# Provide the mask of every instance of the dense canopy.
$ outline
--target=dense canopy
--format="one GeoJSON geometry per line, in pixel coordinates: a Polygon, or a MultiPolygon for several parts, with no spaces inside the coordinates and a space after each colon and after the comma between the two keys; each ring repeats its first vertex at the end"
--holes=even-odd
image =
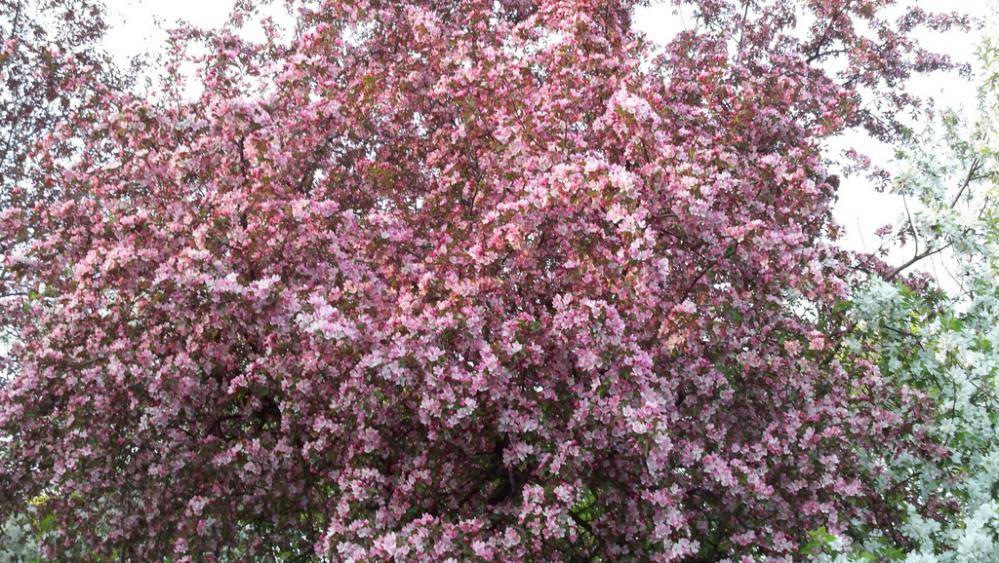
{"type": "MultiPolygon", "coordinates": [[[[836,248],[830,209],[839,183],[821,149],[824,139],[857,126],[890,143],[906,133],[899,116],[919,106],[904,90],[909,75],[950,67],[948,59],[922,50],[911,35],[923,26],[941,30],[963,20],[881,0],[690,1],[699,22],[659,49],[632,29],[632,2],[605,0],[326,1],[289,2],[297,27],[286,36],[265,19],[265,40],[251,41],[239,26],[258,17],[252,2],[240,4],[228,28],[176,30],[156,89],[96,87],[101,105],[73,113],[36,143],[37,180],[6,188],[0,219],[4,324],[14,335],[0,407],[0,515],[31,508],[44,523],[47,556],[200,559],[324,557],[334,560],[647,560],[796,559],[818,529],[849,538],[874,532],[898,549],[911,544],[898,527],[905,502],[932,518],[935,505],[887,466],[892,459],[940,460],[948,450],[920,427],[932,404],[921,391],[887,381],[867,348],[842,345],[853,324],[845,311],[858,260],[836,248]],[[48,146],[73,146],[71,153],[46,153],[48,146]]],[[[80,93],[95,85],[78,79],[63,86],[80,93]]]]}

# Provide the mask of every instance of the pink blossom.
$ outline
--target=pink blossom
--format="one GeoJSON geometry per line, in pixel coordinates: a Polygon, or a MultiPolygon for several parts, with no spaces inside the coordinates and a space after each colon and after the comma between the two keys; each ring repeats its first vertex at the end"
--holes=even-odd
{"type": "MultiPolygon", "coordinates": [[[[34,152],[27,188],[0,196],[2,328],[19,339],[0,369],[11,380],[0,389],[0,519],[44,495],[37,516],[62,531],[44,539],[57,558],[158,560],[171,553],[179,557],[267,559],[277,553],[333,560],[683,560],[695,558],[797,560],[810,531],[839,522],[891,532],[899,523],[864,483],[898,484],[867,461],[928,451],[905,424],[911,404],[845,345],[835,312],[851,275],[849,257],[827,243],[834,192],[823,150],[828,137],[857,125],[888,141],[902,129],[897,116],[915,107],[902,96],[919,49],[907,31],[893,28],[892,2],[680,0],[699,20],[656,55],[631,25],[634,2],[617,0],[400,2],[288,2],[296,32],[258,42],[234,28],[175,31],[152,94],[100,82],[82,110],[71,104],[59,125],[30,136],[34,152]],[[186,80],[200,88],[198,99],[184,98],[186,80]]],[[[233,21],[254,16],[257,1],[241,2],[233,21]]],[[[68,65],[80,85],[92,74],[68,65]]]]}

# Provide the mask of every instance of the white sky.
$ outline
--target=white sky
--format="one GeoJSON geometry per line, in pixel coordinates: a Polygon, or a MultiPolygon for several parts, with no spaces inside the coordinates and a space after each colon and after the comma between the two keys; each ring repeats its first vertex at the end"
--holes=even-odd
{"type": "MultiPolygon", "coordinates": [[[[232,0],[106,0],[112,15],[113,27],[106,42],[110,50],[124,62],[130,56],[143,52],[155,52],[164,44],[166,36],[162,29],[184,18],[200,26],[214,27],[224,23],[232,4],[232,0]]],[[[836,220],[845,228],[846,238],[842,241],[849,249],[874,251],[878,243],[873,231],[888,223],[898,224],[903,210],[899,196],[876,193],[870,184],[862,178],[852,178],[843,182],[835,214],[836,220]]],[[[938,107],[975,108],[975,85],[956,76],[936,75],[914,80],[911,86],[914,92],[936,98],[938,107]]],[[[676,13],[670,2],[663,2],[658,6],[637,9],[636,26],[656,41],[665,41],[693,21],[689,14],[676,13]]],[[[923,39],[931,49],[947,53],[961,61],[975,62],[974,54],[980,34],[953,32],[944,36],[927,34],[923,39]]],[[[829,145],[837,150],[853,147],[873,156],[877,163],[890,166],[891,151],[872,142],[861,135],[854,134],[834,141],[829,145]]],[[[956,10],[984,18],[991,0],[918,0],[927,10],[956,10]]]]}
{"type": "Polygon", "coordinates": [[[233,0],[104,0],[111,15],[110,19],[112,26],[106,43],[113,54],[124,60],[133,55],[146,51],[154,52],[164,45],[167,37],[161,28],[156,25],[159,20],[167,29],[179,20],[186,20],[203,27],[217,27],[225,22],[233,5],[233,0]]]}

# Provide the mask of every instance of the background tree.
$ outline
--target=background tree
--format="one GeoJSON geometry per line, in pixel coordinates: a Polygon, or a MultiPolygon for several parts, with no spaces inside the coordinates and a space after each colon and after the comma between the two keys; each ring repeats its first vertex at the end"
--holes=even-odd
{"type": "Polygon", "coordinates": [[[72,143],[58,142],[52,135],[75,114],[91,111],[99,92],[122,87],[126,77],[116,72],[108,56],[98,45],[107,29],[103,3],[98,0],[1,0],[0,5],[0,78],[4,87],[0,93],[0,204],[9,205],[20,195],[20,190],[42,190],[36,159],[32,156],[40,147],[51,157],[67,158],[74,153],[72,143]]]}
{"type": "Polygon", "coordinates": [[[57,120],[80,101],[67,95],[68,85],[77,80],[78,65],[96,65],[102,62],[94,53],[94,47],[106,28],[100,3],[81,1],[46,1],[4,0],[0,5],[0,38],[3,48],[0,58],[0,70],[4,87],[0,101],[0,120],[4,132],[0,140],[0,177],[7,190],[28,173],[30,165],[28,152],[37,142],[54,128],[57,120]]]}
{"type": "Polygon", "coordinates": [[[933,401],[934,412],[924,430],[946,450],[935,458],[901,457],[890,462],[893,479],[916,495],[896,496],[899,488],[887,489],[889,501],[899,502],[908,513],[900,531],[911,540],[908,553],[892,550],[877,533],[855,542],[844,558],[864,553],[881,555],[893,553],[910,561],[995,561],[999,556],[999,446],[996,441],[999,419],[997,351],[999,347],[999,240],[997,142],[999,95],[996,70],[999,52],[993,40],[986,40],[981,50],[985,69],[978,113],[969,119],[948,112],[934,126],[898,152],[900,171],[895,177],[894,192],[906,198],[907,213],[898,227],[886,226],[882,231],[884,252],[905,248],[911,254],[892,267],[882,263],[879,272],[856,290],[850,310],[856,326],[849,343],[856,351],[869,350],[887,377],[923,392],[933,401]],[[930,258],[941,258],[930,270],[930,258]],[[925,273],[911,273],[920,266],[925,273]]]}
{"type": "MultiPolygon", "coordinates": [[[[44,538],[49,555],[135,558],[325,557],[336,559],[504,559],[716,560],[728,557],[794,558],[812,530],[878,529],[899,544],[897,504],[883,502],[880,485],[894,476],[866,462],[870,457],[925,456],[933,447],[911,430],[920,415],[909,395],[884,386],[876,365],[859,355],[838,356],[847,263],[822,240],[832,234],[829,206],[838,181],[822,166],[821,139],[857,125],[890,139],[901,129],[894,113],[916,107],[901,91],[907,75],[949,65],[919,49],[910,34],[921,24],[941,29],[960,20],[910,8],[888,21],[890,2],[694,2],[699,23],[655,56],[631,30],[631,2],[580,0],[556,2],[462,0],[457,2],[292,2],[298,27],[287,41],[265,20],[266,40],[254,44],[232,27],[216,32],[186,29],[174,33],[161,94],[146,96],[101,89],[100,112],[80,113],[60,137],[80,148],[73,159],[45,159],[40,185],[55,187],[51,200],[12,199],[0,216],[5,274],[22,294],[6,323],[18,329],[16,376],[2,391],[4,511],[35,498],[54,530],[44,538]],[[197,61],[200,98],[184,101],[180,71],[197,61]],[[882,112],[864,102],[883,97],[893,100],[882,112]]],[[[232,22],[248,21],[255,6],[243,4],[232,22]]]]}
{"type": "MultiPolygon", "coordinates": [[[[0,0],[0,167],[0,208],[6,212],[0,221],[11,221],[14,208],[30,209],[33,205],[45,205],[66,197],[52,174],[53,169],[73,159],[80,150],[80,136],[73,129],[78,123],[95,120],[95,110],[108,91],[125,89],[131,80],[117,70],[99,44],[107,28],[103,3],[93,0],[0,0]]],[[[11,297],[25,297],[25,288],[17,283],[7,267],[0,270],[0,309],[5,317],[18,314],[21,308],[11,297]]],[[[15,322],[0,323],[0,345],[5,352],[10,341],[16,337],[15,322]]],[[[0,242],[0,257],[9,257],[12,250],[26,235],[0,242]]],[[[0,382],[15,372],[5,354],[0,359],[0,382]]]]}
{"type": "MultiPolygon", "coordinates": [[[[106,28],[104,7],[98,0],[0,0],[0,209],[8,210],[58,200],[58,187],[39,168],[39,152],[47,159],[68,159],[74,152],[74,142],[54,136],[58,129],[71,121],[71,116],[92,111],[98,90],[122,86],[126,78],[114,72],[107,56],[98,47],[106,28]]],[[[9,345],[16,337],[16,323],[11,320],[22,311],[15,298],[24,296],[24,288],[17,283],[7,268],[0,268],[0,345],[0,385],[18,373],[16,359],[8,356],[9,345]]],[[[0,537],[0,560],[24,561],[37,551],[25,520],[26,514],[5,522],[0,537]]],[[[4,240],[0,245],[0,258],[5,258],[16,240],[4,240]]],[[[0,221],[10,220],[6,214],[0,221]]]]}

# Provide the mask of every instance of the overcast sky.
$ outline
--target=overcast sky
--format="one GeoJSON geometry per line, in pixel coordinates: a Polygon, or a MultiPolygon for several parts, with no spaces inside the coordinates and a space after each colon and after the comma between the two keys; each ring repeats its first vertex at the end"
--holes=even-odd
{"type": "MultiPolygon", "coordinates": [[[[181,18],[202,26],[214,27],[223,24],[233,3],[229,0],[107,0],[114,26],[108,38],[108,48],[124,61],[130,56],[145,51],[155,52],[164,43],[165,35],[157,20],[166,28],[181,18]]],[[[878,244],[873,231],[888,223],[897,223],[902,211],[901,201],[897,196],[876,193],[868,182],[861,178],[852,178],[843,183],[835,214],[837,220],[846,230],[845,246],[852,249],[873,251],[878,244]]],[[[914,92],[936,98],[938,107],[965,108],[972,109],[975,105],[975,85],[958,77],[938,75],[914,80],[911,87],[914,92]]],[[[637,9],[636,26],[655,41],[666,41],[693,20],[688,15],[676,13],[668,1],[657,6],[637,9]]],[[[948,54],[961,61],[975,62],[975,50],[980,38],[979,34],[955,32],[941,36],[928,34],[923,38],[929,47],[948,54]]],[[[918,0],[927,9],[959,10],[981,18],[986,16],[991,0],[918,0]]],[[[890,167],[891,151],[872,143],[861,135],[849,135],[830,144],[837,150],[854,147],[873,155],[877,161],[890,167]]]]}

